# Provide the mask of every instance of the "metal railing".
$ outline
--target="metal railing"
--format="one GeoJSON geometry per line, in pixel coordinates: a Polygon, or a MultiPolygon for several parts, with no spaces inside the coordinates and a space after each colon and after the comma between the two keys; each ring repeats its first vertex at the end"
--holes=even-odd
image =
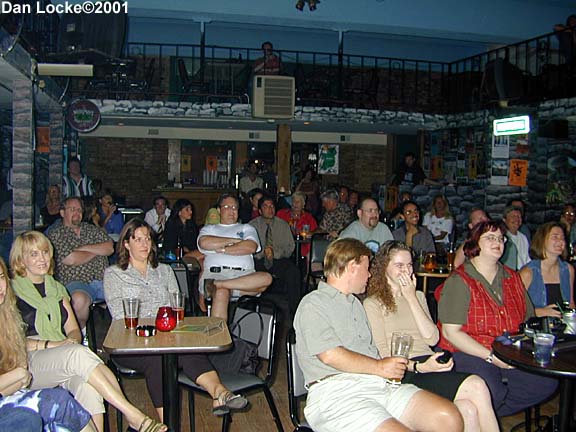
{"type": "MultiPolygon", "coordinates": [[[[548,34],[449,63],[322,52],[281,50],[275,51],[281,62],[280,74],[295,77],[298,105],[349,107],[353,108],[405,110],[427,112],[455,112],[485,108],[505,99],[510,104],[532,104],[543,100],[576,96],[576,87],[572,83],[576,74],[576,48],[571,32],[548,34]]],[[[208,102],[216,101],[249,102],[254,62],[263,55],[260,49],[204,45],[139,43],[126,43],[123,59],[111,58],[96,66],[96,76],[92,80],[75,79],[69,91],[70,95],[103,98],[208,102]]],[[[55,25],[52,19],[44,24],[34,21],[32,27],[52,29],[55,25]]],[[[42,45],[42,52],[53,48],[51,43],[46,43],[43,38],[36,42],[42,45]]],[[[38,59],[40,51],[32,47],[31,54],[38,59]]],[[[38,34],[29,31],[22,34],[38,34]]]]}

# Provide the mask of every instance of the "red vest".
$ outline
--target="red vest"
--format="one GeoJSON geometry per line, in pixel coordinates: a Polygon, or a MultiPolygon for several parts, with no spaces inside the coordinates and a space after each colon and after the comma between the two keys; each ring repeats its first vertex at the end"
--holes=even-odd
{"type": "MultiPolygon", "coordinates": [[[[503,306],[498,305],[487,292],[480,282],[470,277],[464,270],[464,265],[453,271],[462,278],[470,290],[470,301],[467,321],[460,329],[485,347],[491,350],[491,346],[495,338],[506,331],[513,333],[517,332],[520,324],[525,320],[526,308],[524,287],[518,274],[514,271],[504,266],[505,273],[510,277],[503,276],[503,306]]],[[[446,339],[442,335],[441,323],[437,322],[441,336],[438,345],[442,348],[453,352],[458,350],[446,339]]]]}

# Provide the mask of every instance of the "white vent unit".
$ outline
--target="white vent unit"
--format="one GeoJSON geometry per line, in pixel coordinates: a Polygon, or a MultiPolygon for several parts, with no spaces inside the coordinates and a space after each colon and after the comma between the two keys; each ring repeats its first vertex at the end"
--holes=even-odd
{"type": "Polygon", "coordinates": [[[256,118],[283,119],[292,119],[294,116],[295,102],[295,81],[293,77],[277,76],[255,76],[253,84],[252,115],[256,118]]]}

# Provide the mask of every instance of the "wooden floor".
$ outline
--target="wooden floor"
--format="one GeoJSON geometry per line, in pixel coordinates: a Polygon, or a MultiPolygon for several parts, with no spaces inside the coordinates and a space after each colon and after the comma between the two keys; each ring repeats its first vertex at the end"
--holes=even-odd
{"type": "MultiPolygon", "coordinates": [[[[251,405],[248,411],[234,414],[230,431],[268,432],[276,429],[265,398],[262,393],[247,394],[251,405]]],[[[285,432],[294,430],[289,415],[287,385],[287,375],[285,341],[289,326],[285,320],[279,329],[277,350],[278,354],[277,371],[272,388],[272,393],[281,417],[285,432]]],[[[213,416],[211,412],[212,402],[209,398],[196,394],[195,428],[199,432],[219,431],[221,427],[221,420],[213,416]]],[[[122,384],[128,399],[150,416],[156,416],[143,379],[123,379],[122,384]]],[[[514,416],[506,417],[501,419],[502,431],[507,432],[525,419],[522,413],[514,416]]],[[[182,431],[190,431],[190,425],[187,404],[187,394],[184,390],[181,394],[182,411],[182,431]]],[[[558,397],[543,405],[541,409],[542,415],[551,415],[557,412],[558,408],[558,397]]],[[[113,407],[109,409],[111,432],[116,432],[116,411],[113,407]]],[[[124,422],[124,431],[127,427],[126,421],[124,422]]],[[[520,432],[524,428],[515,430],[520,432]]]]}

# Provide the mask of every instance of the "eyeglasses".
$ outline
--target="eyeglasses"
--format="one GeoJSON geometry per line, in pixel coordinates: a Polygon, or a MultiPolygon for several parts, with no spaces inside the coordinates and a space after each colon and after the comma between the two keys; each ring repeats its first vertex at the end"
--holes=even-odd
{"type": "Polygon", "coordinates": [[[404,214],[409,215],[413,213],[415,214],[419,214],[421,212],[417,209],[413,209],[415,210],[410,210],[404,211],[404,214]]]}
{"type": "Polygon", "coordinates": [[[569,216],[575,216],[575,212],[571,212],[567,211],[563,213],[564,215],[569,216]]]}
{"type": "Polygon", "coordinates": [[[506,243],[507,239],[505,236],[487,235],[486,236],[482,236],[481,239],[484,239],[491,243],[502,243],[502,244],[506,243]]]}
{"type": "Polygon", "coordinates": [[[76,207],[65,207],[65,210],[69,211],[73,213],[82,213],[82,208],[76,207]]]}
{"type": "Polygon", "coordinates": [[[377,208],[372,208],[368,209],[362,209],[362,211],[367,213],[376,214],[380,212],[381,211],[377,208]]]}
{"type": "Polygon", "coordinates": [[[237,211],[238,209],[239,208],[235,205],[224,205],[220,206],[221,209],[228,210],[237,211]]]}

